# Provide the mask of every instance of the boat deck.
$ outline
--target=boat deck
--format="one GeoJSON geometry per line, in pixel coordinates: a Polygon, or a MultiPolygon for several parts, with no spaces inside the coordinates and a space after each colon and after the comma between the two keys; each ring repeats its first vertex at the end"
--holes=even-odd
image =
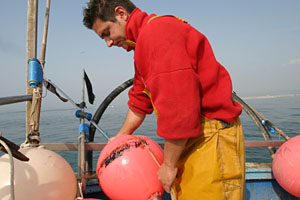
{"type": "MultiPolygon", "coordinates": [[[[300,199],[286,192],[276,181],[272,176],[271,163],[246,163],[246,180],[245,195],[244,200],[275,200],[279,199],[284,200],[300,200],[300,199]]],[[[101,190],[96,179],[91,179],[87,184],[87,189],[86,193],[85,198],[96,198],[106,200],[110,200],[101,190]]],[[[164,193],[162,200],[171,200],[170,194],[164,193]]]]}

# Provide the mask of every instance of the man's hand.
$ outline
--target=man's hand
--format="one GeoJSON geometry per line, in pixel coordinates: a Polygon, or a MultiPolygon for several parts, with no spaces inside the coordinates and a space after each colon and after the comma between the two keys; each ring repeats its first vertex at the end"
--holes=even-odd
{"type": "Polygon", "coordinates": [[[177,169],[176,165],[183,150],[187,141],[187,139],[183,139],[173,140],[166,139],[165,141],[164,148],[164,160],[157,174],[158,178],[161,182],[166,192],[170,193],[175,178],[177,174],[177,169]]]}
{"type": "Polygon", "coordinates": [[[112,138],[111,136],[108,142],[110,142],[116,138],[118,136],[113,136],[112,138]]]}
{"type": "Polygon", "coordinates": [[[166,165],[168,164],[163,163],[158,171],[157,176],[158,174],[158,178],[161,182],[165,191],[168,193],[170,193],[171,189],[172,186],[177,173],[177,168],[166,165]]]}

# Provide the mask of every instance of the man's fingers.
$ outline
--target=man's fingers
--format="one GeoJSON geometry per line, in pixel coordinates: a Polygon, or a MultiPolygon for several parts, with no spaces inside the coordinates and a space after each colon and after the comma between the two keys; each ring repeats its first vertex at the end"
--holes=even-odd
{"type": "Polygon", "coordinates": [[[168,193],[170,193],[171,187],[164,185],[163,186],[164,190],[168,193]]]}
{"type": "Polygon", "coordinates": [[[110,142],[116,138],[116,136],[112,137],[111,136],[108,142],[110,142]]]}

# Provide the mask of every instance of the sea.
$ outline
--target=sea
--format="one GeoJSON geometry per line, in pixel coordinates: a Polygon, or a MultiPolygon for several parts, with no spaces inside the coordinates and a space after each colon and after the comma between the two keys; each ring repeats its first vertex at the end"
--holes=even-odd
{"type": "MultiPolygon", "coordinates": [[[[280,129],[291,138],[300,134],[300,94],[289,94],[287,95],[274,95],[251,97],[242,97],[243,100],[257,110],[261,114],[280,129]]],[[[74,116],[77,109],[69,108],[61,109],[42,109],[40,117],[40,135],[42,143],[76,143],[78,140],[78,133],[79,119],[74,116]]],[[[0,105],[0,131],[4,137],[19,145],[25,141],[25,102],[23,111],[10,111],[10,109],[2,110],[0,105]]],[[[98,125],[111,136],[115,135],[121,127],[125,119],[128,109],[126,103],[116,105],[112,102],[107,108],[98,125]]],[[[242,123],[245,140],[251,141],[264,140],[263,136],[249,116],[243,111],[240,117],[242,123]]],[[[134,134],[148,136],[158,143],[164,143],[163,139],[156,135],[156,116],[153,114],[147,116],[143,124],[136,130],[134,134]]],[[[259,148],[246,148],[246,162],[272,162],[271,155],[266,147],[259,148]]],[[[75,172],[77,171],[77,163],[78,157],[76,151],[69,151],[65,152],[57,151],[57,153],[64,157],[72,167],[75,172]]],[[[95,142],[100,143],[104,143],[108,141],[96,130],[95,138],[95,142]]],[[[93,161],[94,169],[99,155],[101,151],[95,151],[93,161]]],[[[285,140],[277,134],[279,133],[270,134],[273,140],[285,140]]],[[[93,113],[97,110],[97,106],[92,109],[86,111],[93,113]]],[[[14,106],[12,104],[4,106],[14,106]]],[[[0,152],[0,156],[2,156],[3,152],[0,152]]]]}

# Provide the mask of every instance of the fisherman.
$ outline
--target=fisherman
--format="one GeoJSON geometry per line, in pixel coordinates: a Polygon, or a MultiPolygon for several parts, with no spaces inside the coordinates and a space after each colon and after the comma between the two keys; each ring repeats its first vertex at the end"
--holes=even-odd
{"type": "Polygon", "coordinates": [[[157,117],[157,134],[165,139],[164,148],[164,160],[157,174],[166,192],[170,192],[172,186],[178,199],[195,200],[201,199],[206,200],[243,200],[245,180],[244,153],[244,142],[241,124],[239,119],[242,109],[240,105],[232,100],[232,85],[230,77],[225,68],[216,60],[211,47],[205,36],[179,17],[167,15],[165,16],[149,15],[138,8],[129,0],[90,0],[83,12],[84,17],[83,22],[86,27],[95,31],[106,43],[108,47],[116,46],[122,47],[128,51],[134,50],[135,72],[133,85],[129,92],[129,111],[122,127],[116,136],[132,134],[144,120],[146,114],[151,114],[154,110],[157,117]]]}

